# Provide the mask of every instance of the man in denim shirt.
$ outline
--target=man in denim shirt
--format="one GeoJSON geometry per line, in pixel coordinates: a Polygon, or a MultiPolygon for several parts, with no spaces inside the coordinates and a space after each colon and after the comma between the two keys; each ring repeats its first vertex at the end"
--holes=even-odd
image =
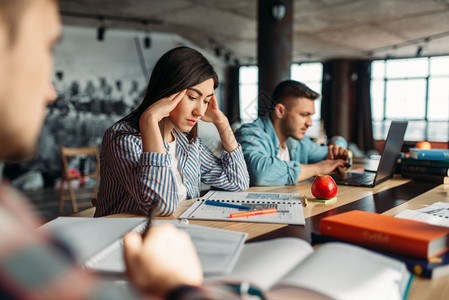
{"type": "Polygon", "coordinates": [[[314,101],[319,95],[302,83],[291,80],[286,80],[277,85],[272,96],[272,106],[268,117],[260,117],[252,123],[243,125],[236,133],[236,138],[242,146],[250,177],[251,185],[291,185],[308,178],[322,174],[328,174],[337,168],[347,165],[348,151],[336,145],[320,146],[313,142],[305,134],[307,130],[312,124],[312,116],[315,112],[314,101]]]}

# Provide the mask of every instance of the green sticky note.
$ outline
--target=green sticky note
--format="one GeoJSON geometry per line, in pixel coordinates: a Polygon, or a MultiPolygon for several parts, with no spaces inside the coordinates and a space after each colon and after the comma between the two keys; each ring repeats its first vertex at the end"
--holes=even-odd
{"type": "Polygon", "coordinates": [[[336,202],[337,201],[337,197],[332,197],[334,198],[326,199],[318,199],[316,198],[310,199],[315,202],[323,203],[327,204],[336,202]]]}

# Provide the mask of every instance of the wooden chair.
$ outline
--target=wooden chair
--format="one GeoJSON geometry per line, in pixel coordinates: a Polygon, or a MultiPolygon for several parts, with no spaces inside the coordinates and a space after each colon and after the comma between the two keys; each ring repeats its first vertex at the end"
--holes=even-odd
{"type": "Polygon", "coordinates": [[[62,162],[62,171],[59,195],[59,214],[63,215],[63,208],[64,200],[69,199],[71,200],[72,208],[74,213],[78,212],[78,207],[77,198],[82,199],[91,198],[91,203],[87,204],[95,206],[99,183],[100,159],[99,151],[97,146],[77,148],[72,148],[60,146],[62,162]],[[87,174],[71,175],[69,167],[69,158],[74,158],[78,156],[93,156],[95,159],[95,167],[93,171],[87,174]],[[92,192],[82,192],[76,193],[72,185],[72,181],[83,179],[94,179],[95,181],[92,192]],[[68,190],[68,194],[66,194],[65,189],[66,185],[68,190]]]}

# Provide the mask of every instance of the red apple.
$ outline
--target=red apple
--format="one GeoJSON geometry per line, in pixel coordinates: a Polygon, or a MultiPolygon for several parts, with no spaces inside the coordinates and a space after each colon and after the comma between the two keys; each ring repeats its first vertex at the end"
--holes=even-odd
{"type": "Polygon", "coordinates": [[[329,199],[335,197],[337,193],[337,186],[334,180],[331,176],[327,175],[318,175],[320,176],[316,176],[312,183],[311,190],[312,195],[318,199],[329,199]]]}

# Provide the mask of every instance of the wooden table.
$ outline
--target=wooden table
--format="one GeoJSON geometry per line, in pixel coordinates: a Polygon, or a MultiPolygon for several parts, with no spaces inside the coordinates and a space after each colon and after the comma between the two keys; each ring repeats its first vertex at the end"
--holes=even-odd
{"type": "MultiPolygon", "coordinates": [[[[405,202],[413,197],[422,193],[436,186],[435,184],[424,184],[419,185],[411,184],[409,179],[405,179],[399,176],[395,177],[373,188],[342,186],[338,186],[337,201],[330,204],[326,204],[310,201],[313,197],[310,191],[311,181],[306,181],[289,186],[252,187],[247,190],[249,192],[282,192],[289,193],[296,192],[300,193],[301,197],[305,196],[309,199],[308,206],[303,208],[306,221],[306,226],[291,226],[279,224],[252,223],[242,222],[205,221],[199,220],[190,220],[190,224],[195,224],[238,231],[247,232],[249,241],[259,239],[267,239],[264,237],[268,235],[291,236],[296,236],[310,241],[310,234],[311,230],[318,231],[319,220],[325,216],[350,210],[357,209],[381,213],[405,202]],[[397,194],[406,191],[410,191],[409,195],[402,196],[402,199],[398,199],[397,194]],[[408,185],[413,185],[413,190],[409,189],[408,185]],[[296,234],[292,231],[304,231],[296,234]]],[[[172,216],[159,219],[177,219],[196,199],[191,199],[180,203],[177,210],[172,216]]],[[[88,217],[93,217],[96,208],[91,208],[74,214],[71,216],[88,217]]],[[[137,215],[130,213],[128,214],[120,214],[109,217],[132,217],[137,215]]]]}
{"type": "MultiPolygon", "coordinates": [[[[322,217],[356,209],[390,215],[394,215],[405,209],[417,209],[431,204],[438,201],[449,201],[449,188],[443,185],[421,182],[414,182],[396,175],[395,177],[373,188],[360,187],[338,186],[337,202],[329,204],[316,203],[309,200],[313,198],[310,191],[311,181],[307,181],[291,186],[255,187],[250,188],[248,192],[299,192],[301,196],[305,196],[309,199],[308,206],[303,208],[306,221],[304,226],[238,222],[205,221],[197,220],[190,220],[190,223],[224,229],[248,232],[248,242],[260,241],[279,237],[290,236],[301,238],[311,242],[311,232],[318,232],[319,223],[322,217]]],[[[432,299],[449,299],[449,275],[436,279],[430,280],[418,277],[415,278],[410,291],[408,299],[417,300],[432,299]]],[[[182,202],[173,216],[160,219],[175,219],[191,205],[196,200],[188,200],[182,202]]],[[[94,208],[89,209],[73,215],[75,216],[93,216],[94,208]]],[[[134,217],[136,214],[120,214],[111,217],[134,217]]]]}

